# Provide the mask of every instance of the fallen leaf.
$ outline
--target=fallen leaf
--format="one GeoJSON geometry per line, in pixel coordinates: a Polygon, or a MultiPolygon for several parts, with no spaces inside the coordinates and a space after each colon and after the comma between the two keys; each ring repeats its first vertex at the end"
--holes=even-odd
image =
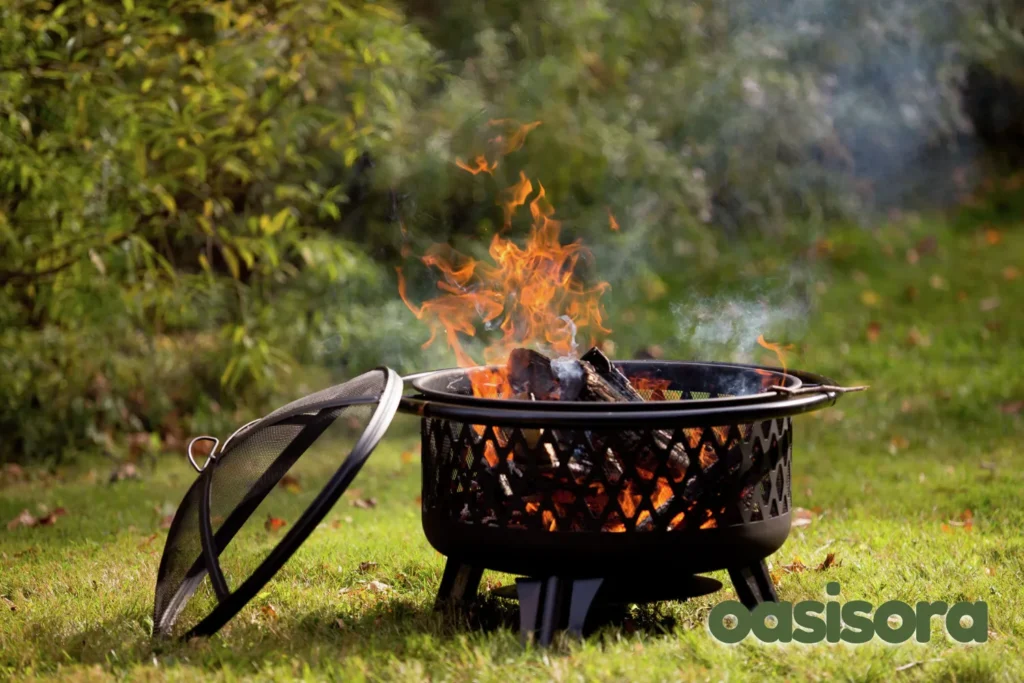
{"type": "Polygon", "coordinates": [[[302,488],[298,477],[289,473],[284,475],[279,482],[279,486],[290,493],[296,494],[301,492],[302,488]]]}
{"type": "Polygon", "coordinates": [[[938,240],[934,235],[929,235],[919,240],[915,248],[918,253],[923,256],[932,254],[937,250],[938,240]]]}
{"type": "Polygon", "coordinates": [[[1000,411],[1004,414],[1012,415],[1019,414],[1024,408],[1024,400],[1019,400],[1003,403],[1000,407],[1000,411]]]}
{"type": "Polygon", "coordinates": [[[937,274],[933,274],[929,279],[929,283],[932,288],[936,290],[944,290],[948,288],[948,285],[944,278],[937,274]]]}
{"type": "Polygon", "coordinates": [[[957,299],[959,302],[963,302],[967,300],[968,299],[968,295],[965,291],[961,290],[959,290],[957,294],[957,299]]]}
{"type": "Polygon", "coordinates": [[[374,509],[377,505],[377,499],[372,497],[368,498],[357,498],[351,501],[351,505],[358,508],[363,509],[374,509]]]}
{"type": "Polygon", "coordinates": [[[367,584],[367,588],[373,592],[378,593],[382,593],[388,591],[391,587],[387,584],[377,580],[373,580],[367,584]]]}
{"type": "Polygon", "coordinates": [[[822,562],[816,569],[818,571],[824,571],[834,566],[841,566],[841,561],[837,562],[836,560],[835,553],[830,552],[822,562]]]}
{"type": "Polygon", "coordinates": [[[141,474],[135,464],[129,461],[125,461],[118,464],[111,473],[109,479],[109,483],[114,483],[129,480],[138,480],[142,479],[141,474]]]}
{"type": "Polygon", "coordinates": [[[792,514],[792,522],[791,526],[794,528],[799,528],[808,526],[812,523],[813,517],[813,513],[806,509],[798,507],[793,509],[792,514]]]}
{"type": "Polygon", "coordinates": [[[984,234],[986,242],[991,246],[996,246],[1002,242],[1002,234],[1000,231],[993,228],[986,229],[984,234]]]}
{"type": "Polygon", "coordinates": [[[16,604],[4,596],[0,596],[0,601],[2,601],[5,606],[12,612],[16,612],[17,608],[16,604]]]}
{"type": "Polygon", "coordinates": [[[261,612],[265,618],[270,619],[276,619],[278,615],[276,610],[273,605],[269,603],[261,607],[261,612]]]}
{"type": "Polygon", "coordinates": [[[995,568],[991,567],[985,567],[984,569],[984,573],[989,576],[995,576],[996,572],[995,568]]]}
{"type": "Polygon", "coordinates": [[[287,525],[286,521],[282,519],[268,515],[267,519],[265,523],[265,528],[267,531],[274,532],[278,531],[282,528],[287,525]]]}
{"type": "Polygon", "coordinates": [[[917,287],[913,285],[908,285],[905,290],[904,295],[907,301],[914,302],[918,298],[919,292],[917,287]]]}
{"type": "Polygon", "coordinates": [[[41,526],[50,526],[56,523],[58,518],[67,514],[67,511],[62,507],[58,507],[47,514],[38,518],[37,523],[41,526]]]}
{"type": "Polygon", "coordinates": [[[807,566],[803,564],[801,559],[797,556],[795,556],[792,563],[788,565],[782,565],[781,569],[787,573],[799,573],[807,570],[807,566]]]}
{"type": "Polygon", "coordinates": [[[917,264],[920,258],[918,251],[913,248],[909,248],[906,253],[906,260],[908,264],[913,265],[917,264]]]}
{"type": "Polygon", "coordinates": [[[1018,279],[1020,276],[1020,270],[1013,266],[1008,266],[1003,269],[1002,274],[1003,278],[1008,281],[1012,281],[1018,279]]]}
{"type": "Polygon", "coordinates": [[[346,630],[346,626],[344,622],[341,618],[337,618],[335,623],[339,630],[346,630]]]}
{"type": "Polygon", "coordinates": [[[971,531],[973,528],[973,513],[970,509],[966,509],[960,514],[959,518],[962,523],[963,527],[965,531],[971,531]]]}
{"type": "Polygon", "coordinates": [[[878,305],[880,298],[878,294],[872,290],[864,290],[861,294],[860,298],[862,303],[866,306],[872,307],[878,305]]]}
{"type": "Polygon", "coordinates": [[[866,333],[867,339],[870,343],[875,343],[879,338],[881,330],[881,322],[873,321],[868,324],[866,333]]]}
{"type": "Polygon", "coordinates": [[[158,533],[153,533],[145,538],[138,546],[141,549],[145,548],[151,545],[154,540],[158,537],[158,533]]]}
{"type": "Polygon", "coordinates": [[[416,459],[416,454],[414,450],[410,449],[402,452],[400,457],[403,464],[410,464],[416,459]]]}
{"type": "Polygon", "coordinates": [[[931,341],[929,336],[922,333],[915,327],[912,327],[909,331],[907,337],[907,343],[912,347],[927,347],[931,345],[931,341]]]}
{"type": "Polygon", "coordinates": [[[983,312],[987,312],[995,309],[999,307],[1000,301],[998,297],[988,297],[979,301],[979,309],[983,312]]]}
{"type": "Polygon", "coordinates": [[[5,484],[27,481],[28,478],[23,468],[16,464],[12,463],[8,463],[3,465],[2,471],[0,471],[0,483],[5,484]]]}
{"type": "Polygon", "coordinates": [[[889,447],[890,454],[895,454],[899,451],[905,450],[911,445],[907,438],[900,435],[891,437],[889,447]]]}
{"type": "Polygon", "coordinates": [[[160,529],[170,529],[172,525],[175,516],[172,512],[172,514],[166,515],[162,517],[159,526],[160,529]]]}
{"type": "Polygon", "coordinates": [[[32,527],[37,524],[37,519],[30,513],[28,509],[23,509],[16,517],[7,524],[7,529],[12,530],[19,527],[19,526],[32,527]]]}
{"type": "Polygon", "coordinates": [[[414,501],[417,506],[421,506],[422,504],[422,497],[421,495],[417,495],[414,500],[414,501]]]}
{"type": "Polygon", "coordinates": [[[942,532],[947,533],[952,533],[952,529],[950,525],[945,523],[943,523],[940,528],[942,532]]]}
{"type": "Polygon", "coordinates": [[[364,573],[376,568],[378,566],[378,562],[366,561],[360,563],[359,568],[359,572],[364,573]]]}

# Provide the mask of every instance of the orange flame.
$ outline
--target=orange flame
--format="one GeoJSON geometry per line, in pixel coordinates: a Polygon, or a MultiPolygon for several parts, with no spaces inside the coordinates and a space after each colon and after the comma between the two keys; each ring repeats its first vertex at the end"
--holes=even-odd
{"type": "Polygon", "coordinates": [[[493,171],[498,167],[498,161],[489,162],[485,155],[478,155],[472,160],[473,166],[459,158],[455,158],[455,164],[460,168],[474,175],[484,172],[493,175],[493,171]]]}
{"type": "Polygon", "coordinates": [[[521,148],[525,142],[527,136],[532,130],[541,125],[539,120],[524,124],[512,119],[492,119],[488,121],[488,126],[496,127],[500,126],[506,128],[507,134],[496,136],[489,141],[498,147],[501,153],[506,155],[521,148]]]}
{"type": "Polygon", "coordinates": [[[787,367],[785,355],[785,352],[793,349],[792,345],[783,346],[775,343],[770,343],[765,340],[763,335],[759,335],[756,341],[759,345],[768,350],[774,352],[780,364],[783,373],[785,373],[787,367]]]}
{"type": "MultiPolygon", "coordinates": [[[[502,337],[484,350],[484,362],[499,365],[494,369],[482,369],[469,375],[476,396],[507,398],[512,396],[505,363],[513,348],[536,345],[558,356],[576,355],[577,333],[587,333],[591,341],[611,331],[603,325],[604,313],[599,300],[610,286],[604,281],[588,287],[574,274],[578,261],[590,254],[578,240],[564,245],[559,240],[560,222],[553,219],[554,209],[547,199],[543,186],[538,181],[536,196],[528,203],[533,225],[523,247],[497,233],[490,243],[489,254],[493,263],[472,259],[444,245],[433,246],[421,259],[427,266],[436,268],[442,276],[437,285],[443,294],[418,306],[409,300],[403,270],[397,269],[399,295],[416,317],[431,326],[431,336],[423,346],[430,346],[442,332],[460,367],[474,367],[478,365],[462,346],[460,335],[476,337],[478,324],[501,330],[502,337]]],[[[508,225],[518,207],[525,205],[534,185],[521,173],[520,180],[501,194],[508,225]]]]}
{"type": "Polygon", "coordinates": [[[672,384],[671,380],[648,377],[643,375],[629,377],[629,382],[637,392],[645,396],[648,391],[650,396],[645,400],[652,401],[661,401],[666,400],[665,392],[672,384]]]}
{"type": "Polygon", "coordinates": [[[612,231],[620,231],[620,226],[616,218],[609,207],[607,210],[609,221],[609,226],[612,231]]]}

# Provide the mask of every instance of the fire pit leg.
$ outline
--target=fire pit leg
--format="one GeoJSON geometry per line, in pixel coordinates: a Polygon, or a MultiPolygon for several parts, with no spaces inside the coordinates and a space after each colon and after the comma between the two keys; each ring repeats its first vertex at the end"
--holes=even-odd
{"type": "Polygon", "coordinates": [[[542,579],[520,578],[516,579],[520,616],[520,639],[524,645],[533,637],[537,646],[548,647],[553,639],[554,631],[562,625],[567,600],[572,582],[555,577],[549,577],[542,579]]]}
{"type": "Polygon", "coordinates": [[[764,602],[777,602],[778,598],[765,561],[761,560],[758,564],[737,568],[729,568],[729,574],[740,601],[743,605],[752,610],[758,605],[764,602]]]}
{"type": "Polygon", "coordinates": [[[596,596],[603,582],[601,578],[585,579],[573,581],[572,584],[567,632],[575,637],[582,638],[585,619],[596,596]]]}
{"type": "Polygon", "coordinates": [[[552,643],[555,630],[563,627],[573,636],[582,637],[584,622],[595,597],[603,582],[601,578],[578,580],[572,580],[555,577],[541,579],[520,578],[516,580],[520,614],[520,638],[525,645],[533,635],[538,646],[547,647],[552,643]]]}
{"type": "Polygon", "coordinates": [[[446,562],[445,568],[435,602],[435,609],[439,610],[450,604],[464,606],[475,598],[482,577],[483,569],[462,563],[449,558],[446,562]]]}

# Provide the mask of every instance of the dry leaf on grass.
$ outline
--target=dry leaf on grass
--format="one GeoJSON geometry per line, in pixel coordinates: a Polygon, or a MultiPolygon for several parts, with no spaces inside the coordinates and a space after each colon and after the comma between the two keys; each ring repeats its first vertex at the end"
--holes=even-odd
{"type": "Polygon", "coordinates": [[[276,610],[273,605],[269,603],[261,607],[261,612],[264,617],[268,619],[276,619],[278,615],[276,610]]]}
{"type": "Polygon", "coordinates": [[[368,498],[356,498],[351,501],[351,505],[361,509],[374,509],[377,505],[377,499],[372,497],[368,498]]]}
{"type": "Polygon", "coordinates": [[[1021,273],[1019,269],[1013,266],[1008,266],[1002,270],[1002,274],[1003,278],[1008,281],[1012,281],[1018,279],[1021,273]]]}
{"type": "Polygon", "coordinates": [[[794,556],[793,562],[788,565],[782,565],[781,569],[787,573],[799,573],[807,570],[806,566],[798,556],[794,556]]]}
{"type": "Polygon", "coordinates": [[[285,474],[280,480],[278,485],[290,493],[296,494],[301,492],[302,488],[298,477],[291,474],[285,474]]]}
{"type": "Polygon", "coordinates": [[[792,514],[792,519],[791,528],[797,528],[806,527],[811,524],[814,516],[810,510],[798,507],[793,509],[792,514]]]}
{"type": "Polygon", "coordinates": [[[377,593],[382,593],[388,591],[391,587],[387,584],[377,580],[373,580],[367,584],[367,588],[371,591],[377,593]]]}
{"type": "Polygon", "coordinates": [[[359,568],[359,572],[364,573],[376,568],[378,566],[378,562],[366,561],[360,563],[359,568]]]}
{"type": "Polygon", "coordinates": [[[841,566],[841,560],[837,562],[835,554],[836,553],[830,552],[822,562],[816,569],[818,571],[824,571],[834,566],[841,566]]]}
{"type": "Polygon", "coordinates": [[[1000,407],[1000,411],[1004,414],[1012,415],[1019,414],[1024,408],[1024,400],[1020,400],[1003,403],[1000,407]]]}
{"type": "Polygon", "coordinates": [[[908,333],[907,340],[907,344],[913,347],[927,347],[931,345],[931,340],[929,336],[922,333],[916,327],[912,327],[908,333]]]}
{"type": "Polygon", "coordinates": [[[142,476],[135,464],[131,462],[121,462],[114,468],[109,477],[109,483],[115,483],[128,480],[141,480],[142,476]]]}
{"type": "Polygon", "coordinates": [[[402,452],[400,457],[403,464],[410,464],[417,458],[418,454],[414,449],[410,449],[402,452]]]}
{"type": "Polygon", "coordinates": [[[899,435],[895,435],[890,439],[889,448],[890,454],[895,454],[900,451],[905,450],[910,447],[910,442],[906,437],[899,435]]]}
{"type": "Polygon", "coordinates": [[[22,510],[16,518],[8,523],[7,527],[10,531],[20,526],[32,527],[39,526],[51,526],[55,524],[58,518],[67,514],[67,511],[62,507],[58,507],[51,511],[43,514],[39,517],[35,517],[26,509],[22,510]]]}
{"type": "Polygon", "coordinates": [[[268,515],[264,526],[267,531],[274,532],[278,531],[287,525],[287,521],[279,518],[268,515]]]}
{"type": "Polygon", "coordinates": [[[993,228],[985,229],[984,235],[985,241],[991,246],[996,246],[1002,242],[1002,234],[1000,231],[993,228]]]}
{"type": "Polygon", "coordinates": [[[876,321],[872,321],[867,325],[866,335],[868,342],[875,343],[879,339],[881,330],[881,324],[876,321]]]}
{"type": "Polygon", "coordinates": [[[994,296],[992,297],[988,297],[979,301],[979,308],[982,312],[986,312],[994,310],[1000,306],[1000,299],[994,296]]]}
{"type": "Polygon", "coordinates": [[[879,305],[880,298],[878,294],[872,290],[864,290],[860,296],[861,301],[863,305],[871,307],[879,305]]]}

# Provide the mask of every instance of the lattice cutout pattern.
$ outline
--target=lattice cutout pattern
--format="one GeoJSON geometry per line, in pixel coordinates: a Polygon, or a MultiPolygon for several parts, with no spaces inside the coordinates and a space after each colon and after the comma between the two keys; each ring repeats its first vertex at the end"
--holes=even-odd
{"type": "Polygon", "coordinates": [[[424,505],[445,520],[496,527],[561,532],[609,532],[691,531],[755,522],[790,512],[791,419],[783,418],[748,424],[655,430],[568,430],[472,425],[436,418],[423,419],[424,505]]]}

